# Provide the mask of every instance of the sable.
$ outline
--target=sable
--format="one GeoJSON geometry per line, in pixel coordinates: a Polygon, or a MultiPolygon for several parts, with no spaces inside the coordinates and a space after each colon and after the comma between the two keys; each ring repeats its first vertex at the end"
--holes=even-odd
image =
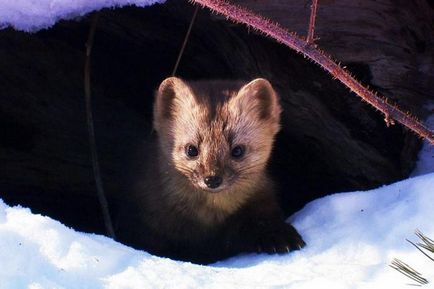
{"type": "Polygon", "coordinates": [[[266,166],[270,156],[275,136],[279,130],[281,108],[276,94],[270,83],[264,79],[256,79],[248,83],[229,81],[210,81],[188,82],[172,76],[162,82],[157,92],[154,107],[154,126],[156,137],[146,150],[152,159],[146,161],[149,165],[129,203],[125,206],[119,222],[119,236],[126,242],[158,255],[201,263],[208,263],[242,252],[282,253],[299,249],[305,245],[300,235],[290,224],[286,224],[282,213],[276,201],[273,182],[266,172],[266,166]]]}

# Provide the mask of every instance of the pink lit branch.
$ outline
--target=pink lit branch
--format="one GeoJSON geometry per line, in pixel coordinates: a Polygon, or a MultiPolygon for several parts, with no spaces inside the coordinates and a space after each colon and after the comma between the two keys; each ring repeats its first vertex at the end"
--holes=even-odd
{"type": "MultiPolygon", "coordinates": [[[[374,107],[385,115],[385,121],[388,126],[394,123],[394,119],[411,130],[421,137],[426,139],[432,144],[434,144],[434,132],[430,130],[409,113],[404,112],[395,105],[390,104],[386,98],[378,95],[361,84],[347,71],[337,63],[328,55],[316,47],[316,45],[301,38],[294,34],[289,32],[277,24],[242,7],[230,3],[224,0],[191,0],[192,2],[197,3],[225,16],[229,19],[236,22],[245,24],[259,31],[294,50],[302,54],[320,66],[358,95],[365,101],[374,107]]],[[[311,31],[313,41],[313,26],[311,31]]]]}
{"type": "Polygon", "coordinates": [[[306,41],[309,43],[313,43],[314,41],[314,32],[316,16],[318,4],[318,0],[313,0],[312,3],[311,8],[311,12],[308,30],[308,34],[306,38],[306,41]]]}

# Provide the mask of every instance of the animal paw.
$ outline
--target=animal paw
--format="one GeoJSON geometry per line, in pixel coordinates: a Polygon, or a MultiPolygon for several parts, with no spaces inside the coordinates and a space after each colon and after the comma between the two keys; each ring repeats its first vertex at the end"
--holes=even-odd
{"type": "Polygon", "coordinates": [[[300,249],[306,245],[301,236],[292,225],[285,223],[280,224],[273,224],[268,226],[262,230],[262,234],[257,239],[257,252],[264,252],[270,254],[281,254],[300,249]]]}

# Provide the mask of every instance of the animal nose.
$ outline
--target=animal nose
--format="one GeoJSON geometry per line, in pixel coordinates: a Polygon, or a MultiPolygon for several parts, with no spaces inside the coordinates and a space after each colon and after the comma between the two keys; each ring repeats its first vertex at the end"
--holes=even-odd
{"type": "Polygon", "coordinates": [[[222,178],[219,176],[208,176],[204,178],[204,181],[208,188],[214,189],[220,186],[222,182],[222,178]]]}

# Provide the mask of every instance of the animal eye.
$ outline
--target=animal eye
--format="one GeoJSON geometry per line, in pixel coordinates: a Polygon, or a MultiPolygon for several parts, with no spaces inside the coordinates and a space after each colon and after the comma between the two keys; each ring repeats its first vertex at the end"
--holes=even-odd
{"type": "Polygon", "coordinates": [[[192,145],[188,145],[186,148],[186,155],[189,157],[194,158],[192,157],[197,157],[199,153],[198,148],[196,146],[192,145]]]}
{"type": "Polygon", "coordinates": [[[234,147],[231,152],[231,156],[234,158],[241,158],[244,154],[244,148],[242,146],[238,145],[234,147]]]}

